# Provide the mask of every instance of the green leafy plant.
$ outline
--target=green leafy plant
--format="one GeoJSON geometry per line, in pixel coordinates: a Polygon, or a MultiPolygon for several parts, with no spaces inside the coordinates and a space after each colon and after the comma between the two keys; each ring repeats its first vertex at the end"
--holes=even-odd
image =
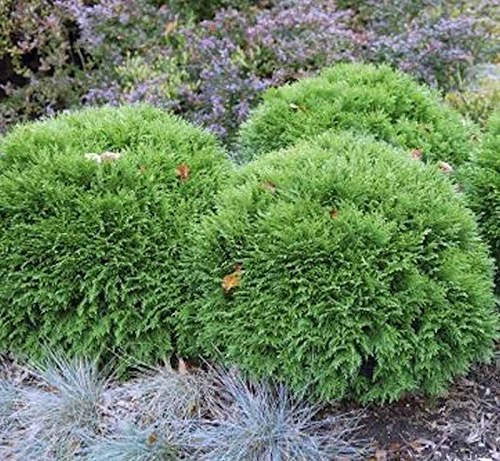
{"type": "Polygon", "coordinates": [[[481,151],[471,164],[464,168],[463,180],[469,200],[469,205],[476,214],[478,218],[482,235],[489,244],[497,266],[496,281],[497,290],[500,289],[500,166],[500,110],[491,115],[481,151]]]}
{"type": "Polygon", "coordinates": [[[299,391],[310,385],[312,394],[326,400],[351,395],[362,402],[394,400],[413,390],[433,394],[442,391],[453,376],[466,370],[471,362],[488,357],[497,334],[498,319],[492,292],[492,267],[485,245],[479,240],[475,218],[437,165],[428,165],[384,143],[333,130],[290,149],[268,154],[244,167],[232,186],[222,192],[216,215],[205,218],[191,252],[184,254],[190,298],[178,315],[182,353],[219,357],[253,375],[272,377],[299,391]]]}
{"type": "Polygon", "coordinates": [[[60,347],[69,352],[101,357],[121,353],[150,364],[167,357],[172,350],[170,319],[181,301],[179,258],[186,248],[195,223],[214,207],[214,198],[230,170],[228,160],[212,136],[175,117],[148,106],[92,109],[37,123],[20,126],[0,140],[0,214],[0,324],[0,349],[26,351],[33,355],[44,350],[39,345],[60,347]]]}
{"type": "Polygon", "coordinates": [[[500,79],[490,79],[484,78],[477,87],[448,93],[446,97],[447,102],[463,115],[468,117],[482,126],[486,125],[492,113],[500,107],[500,79]]]}
{"type": "Polygon", "coordinates": [[[202,1],[196,0],[153,0],[152,3],[160,5],[162,4],[184,15],[193,16],[198,19],[204,19],[211,18],[220,10],[225,8],[240,9],[245,10],[253,7],[270,5],[275,2],[272,0],[206,0],[202,1]]]}
{"type": "Polygon", "coordinates": [[[247,160],[266,152],[291,145],[300,139],[310,138],[330,129],[349,129],[372,134],[377,138],[407,149],[420,151],[426,161],[445,161],[457,166],[467,160],[474,148],[473,135],[476,130],[451,109],[442,104],[437,94],[425,87],[417,84],[409,77],[388,67],[359,64],[339,64],[325,70],[316,77],[305,79],[294,84],[268,90],[264,95],[264,101],[253,113],[241,129],[241,159],[247,160]]]}

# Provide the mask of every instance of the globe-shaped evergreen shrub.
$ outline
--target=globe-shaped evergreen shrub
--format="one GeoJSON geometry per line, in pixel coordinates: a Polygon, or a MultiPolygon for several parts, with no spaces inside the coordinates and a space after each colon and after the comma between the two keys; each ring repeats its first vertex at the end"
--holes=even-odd
{"type": "Polygon", "coordinates": [[[149,363],[165,357],[172,351],[171,316],[182,301],[178,261],[199,218],[212,210],[215,196],[230,171],[226,156],[212,136],[175,117],[148,106],[93,109],[19,127],[0,140],[0,245],[0,350],[25,351],[36,355],[50,345],[71,352],[101,357],[120,354],[149,363]]]}
{"type": "Polygon", "coordinates": [[[185,254],[192,297],[178,314],[182,352],[222,358],[255,376],[278,378],[299,391],[309,388],[318,398],[327,399],[351,395],[361,401],[382,401],[395,399],[408,391],[440,392],[454,375],[465,371],[473,361],[487,357],[497,334],[497,318],[492,291],[492,265],[486,248],[479,238],[475,219],[438,167],[415,160],[387,144],[349,133],[327,132],[312,140],[280,152],[268,154],[244,167],[233,185],[222,191],[216,214],[204,219],[193,250],[185,254]]]}
{"type": "Polygon", "coordinates": [[[491,116],[482,149],[474,160],[465,169],[465,185],[467,194],[469,198],[469,204],[478,217],[481,232],[489,244],[496,263],[496,282],[497,290],[500,289],[500,176],[500,110],[491,116]]]}
{"type": "Polygon", "coordinates": [[[292,84],[265,91],[263,103],[255,109],[240,131],[240,158],[245,161],[267,152],[292,145],[299,139],[310,138],[330,129],[347,129],[371,134],[377,138],[421,155],[424,161],[444,161],[454,166],[458,166],[468,159],[475,146],[473,139],[477,130],[472,124],[465,122],[460,115],[441,101],[437,93],[426,87],[418,84],[408,76],[387,66],[376,66],[364,64],[340,64],[322,71],[317,77],[307,78],[292,84]]]}

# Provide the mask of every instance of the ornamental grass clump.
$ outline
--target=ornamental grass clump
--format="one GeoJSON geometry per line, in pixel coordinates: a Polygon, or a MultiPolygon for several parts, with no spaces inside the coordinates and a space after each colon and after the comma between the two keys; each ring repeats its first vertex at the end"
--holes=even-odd
{"type": "Polygon", "coordinates": [[[172,353],[171,317],[181,302],[179,259],[198,220],[213,209],[215,196],[230,171],[226,156],[212,136],[175,117],[148,106],[92,109],[42,122],[18,127],[0,140],[0,216],[0,349],[26,352],[36,356],[49,346],[63,349],[69,353],[102,358],[120,356],[155,364],[172,353]]]}
{"type": "Polygon", "coordinates": [[[12,453],[18,460],[68,460],[79,459],[87,439],[93,436],[99,430],[101,415],[107,381],[97,370],[96,364],[80,359],[69,360],[61,356],[50,354],[50,361],[32,368],[33,377],[36,381],[36,386],[23,386],[20,391],[20,409],[14,413],[19,430],[12,432],[11,443],[13,444],[12,453]]]}
{"type": "Polygon", "coordinates": [[[489,243],[492,254],[496,262],[496,288],[500,290],[500,162],[500,111],[496,111],[490,118],[482,148],[476,158],[464,170],[464,179],[465,187],[469,200],[469,205],[477,215],[481,232],[485,240],[489,243]]]}
{"type": "Polygon", "coordinates": [[[0,444],[6,433],[13,423],[15,419],[14,416],[19,399],[19,388],[13,383],[6,379],[0,378],[0,444]]]}
{"type": "Polygon", "coordinates": [[[161,432],[153,425],[144,429],[129,422],[126,423],[110,437],[99,439],[91,443],[83,458],[83,461],[176,461],[187,458],[181,456],[180,451],[176,446],[176,442],[175,435],[161,432]]]}
{"type": "Polygon", "coordinates": [[[206,403],[211,419],[199,420],[190,435],[190,444],[197,460],[204,461],[329,461],[335,459],[348,459],[353,460],[364,459],[370,448],[370,443],[357,437],[360,426],[360,415],[352,414],[320,415],[326,409],[319,405],[309,403],[294,396],[282,385],[274,386],[266,382],[248,382],[237,371],[211,370],[211,381],[210,386],[216,398],[208,398],[206,403]]]}
{"type": "Polygon", "coordinates": [[[466,161],[474,150],[474,140],[475,128],[461,118],[459,114],[443,104],[435,92],[414,82],[411,77],[385,66],[377,66],[362,64],[339,64],[321,72],[317,77],[305,79],[293,84],[267,90],[263,98],[263,103],[254,110],[247,122],[242,125],[240,133],[240,158],[245,161],[276,149],[292,145],[299,140],[313,137],[329,129],[347,129],[369,134],[406,150],[421,152],[425,161],[444,161],[456,166],[466,161]]]}
{"type": "Polygon", "coordinates": [[[362,402],[395,400],[407,392],[421,391],[432,395],[443,390],[452,377],[465,371],[472,362],[489,357],[499,324],[492,292],[492,265],[485,245],[479,240],[476,221],[438,165],[428,165],[384,143],[347,133],[332,131],[283,151],[268,154],[244,167],[234,185],[223,190],[216,215],[204,220],[192,250],[184,255],[191,298],[178,315],[182,351],[187,354],[220,357],[254,376],[273,377],[299,391],[310,385],[311,393],[322,400],[350,396],[362,402]]]}

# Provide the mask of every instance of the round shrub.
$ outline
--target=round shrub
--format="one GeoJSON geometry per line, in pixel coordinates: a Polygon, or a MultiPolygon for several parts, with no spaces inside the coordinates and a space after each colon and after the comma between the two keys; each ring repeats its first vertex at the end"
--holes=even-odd
{"type": "Polygon", "coordinates": [[[470,207],[477,214],[482,235],[489,244],[497,266],[496,275],[496,282],[497,290],[500,289],[500,176],[500,111],[493,114],[490,118],[482,149],[473,162],[465,168],[465,185],[470,207]]]}
{"type": "Polygon", "coordinates": [[[433,91],[416,83],[408,76],[387,66],[377,66],[361,64],[340,64],[325,70],[316,77],[302,80],[293,84],[267,90],[264,94],[264,101],[243,125],[240,132],[240,155],[243,160],[251,159],[261,154],[292,145],[299,139],[310,138],[330,129],[350,129],[373,135],[377,138],[406,149],[421,151],[426,161],[445,161],[457,166],[468,159],[474,147],[473,136],[476,130],[472,125],[468,124],[452,109],[444,105],[433,91]]]}
{"type": "Polygon", "coordinates": [[[328,132],[313,140],[260,158],[243,168],[234,185],[222,190],[216,214],[203,220],[194,250],[185,254],[192,297],[178,313],[181,350],[188,355],[218,356],[252,374],[282,380],[299,391],[311,385],[311,392],[324,400],[351,395],[361,401],[393,400],[410,391],[440,392],[455,374],[465,371],[471,362],[489,356],[498,326],[492,291],[492,266],[485,247],[478,237],[474,218],[438,167],[413,160],[389,145],[349,133],[328,132]]]}
{"type": "Polygon", "coordinates": [[[180,276],[178,262],[196,222],[213,208],[215,195],[229,172],[229,165],[225,155],[212,136],[175,117],[148,106],[92,109],[17,128],[0,140],[0,245],[0,350],[15,350],[37,354],[48,346],[99,357],[121,354],[146,362],[153,362],[168,355],[172,351],[171,316],[181,303],[180,276]]]}

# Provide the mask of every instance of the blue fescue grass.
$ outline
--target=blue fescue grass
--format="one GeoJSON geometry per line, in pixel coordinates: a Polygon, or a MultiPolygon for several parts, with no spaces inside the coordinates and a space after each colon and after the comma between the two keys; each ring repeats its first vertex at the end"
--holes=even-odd
{"type": "Polygon", "coordinates": [[[97,370],[95,363],[77,359],[70,360],[52,353],[49,360],[30,369],[38,385],[23,388],[21,392],[22,406],[16,413],[16,417],[22,430],[16,442],[14,450],[19,460],[53,460],[62,461],[79,459],[79,455],[85,440],[99,430],[102,403],[107,381],[97,370]]]}
{"type": "Polygon", "coordinates": [[[273,386],[266,383],[249,383],[236,372],[215,370],[212,380],[212,398],[208,398],[206,403],[212,418],[201,421],[192,433],[190,442],[200,461],[329,461],[333,459],[346,458],[354,460],[362,457],[366,443],[356,439],[355,435],[360,426],[360,416],[346,414],[321,418],[322,406],[308,403],[291,395],[283,385],[273,386]]]}
{"type": "Polygon", "coordinates": [[[163,430],[165,429],[152,426],[142,428],[131,423],[125,423],[111,436],[102,438],[94,442],[84,456],[84,461],[174,461],[178,459],[180,450],[176,445],[176,436],[163,430]]]}
{"type": "Polygon", "coordinates": [[[28,368],[29,381],[18,384],[5,380],[0,381],[0,458],[15,461],[251,461],[332,461],[342,458],[361,459],[368,449],[368,444],[356,437],[360,424],[360,414],[344,414],[323,417],[325,408],[292,394],[282,385],[248,381],[236,370],[217,369],[209,367],[209,371],[179,372],[167,367],[143,370],[137,378],[127,383],[112,383],[99,373],[94,363],[78,359],[70,360],[52,353],[45,363],[28,368]]]}
{"type": "Polygon", "coordinates": [[[8,430],[13,423],[14,419],[14,416],[19,399],[19,387],[5,379],[0,379],[0,440],[2,439],[4,432],[8,430]]]}
{"type": "Polygon", "coordinates": [[[137,379],[122,385],[114,391],[114,399],[132,401],[136,403],[136,407],[140,412],[139,419],[146,422],[154,420],[168,422],[195,416],[200,411],[203,385],[201,378],[198,374],[180,373],[174,370],[169,365],[152,368],[143,367],[137,379]]]}

